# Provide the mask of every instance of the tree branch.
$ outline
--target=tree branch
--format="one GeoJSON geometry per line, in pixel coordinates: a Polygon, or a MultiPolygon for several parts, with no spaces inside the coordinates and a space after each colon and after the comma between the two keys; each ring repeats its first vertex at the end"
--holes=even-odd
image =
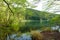
{"type": "Polygon", "coordinates": [[[13,14],[14,16],[14,13],[7,2],[4,0],[3,0],[7,5],[10,10],[13,14]]]}

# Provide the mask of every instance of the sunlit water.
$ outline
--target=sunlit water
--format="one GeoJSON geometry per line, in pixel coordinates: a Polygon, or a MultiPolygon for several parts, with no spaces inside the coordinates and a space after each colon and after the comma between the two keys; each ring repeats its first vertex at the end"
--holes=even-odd
{"type": "Polygon", "coordinates": [[[14,34],[10,36],[10,39],[9,38],[8,36],[7,40],[11,40],[11,39],[16,40],[32,40],[32,39],[30,34],[23,34],[19,37],[16,37],[16,34],[14,34]]]}

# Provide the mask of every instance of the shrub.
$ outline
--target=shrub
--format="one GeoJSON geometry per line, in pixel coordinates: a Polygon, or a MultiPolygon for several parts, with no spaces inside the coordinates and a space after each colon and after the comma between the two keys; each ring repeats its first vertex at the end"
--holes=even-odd
{"type": "Polygon", "coordinates": [[[40,32],[36,31],[31,31],[32,39],[33,40],[43,40],[43,36],[40,32]]]}

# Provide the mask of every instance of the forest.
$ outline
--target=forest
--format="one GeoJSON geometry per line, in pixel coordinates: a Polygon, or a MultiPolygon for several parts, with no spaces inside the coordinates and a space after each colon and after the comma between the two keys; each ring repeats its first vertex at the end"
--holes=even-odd
{"type": "MultiPolygon", "coordinates": [[[[56,14],[44,11],[40,11],[32,9],[33,8],[36,6],[30,4],[30,2],[29,4],[27,0],[0,0],[0,40],[60,40],[60,14],[56,14]],[[27,8],[30,7],[32,8],[27,8]]],[[[35,1],[37,0],[33,0],[35,1]]]]}

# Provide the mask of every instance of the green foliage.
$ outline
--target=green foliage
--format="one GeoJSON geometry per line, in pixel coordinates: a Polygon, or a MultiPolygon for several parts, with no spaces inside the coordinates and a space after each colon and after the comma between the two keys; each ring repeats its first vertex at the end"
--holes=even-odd
{"type": "Polygon", "coordinates": [[[50,22],[52,25],[56,25],[60,26],[60,16],[58,16],[60,15],[56,16],[50,20],[50,22]]]}
{"type": "Polygon", "coordinates": [[[0,0],[0,33],[1,31],[0,36],[0,40],[6,40],[7,35],[17,32],[19,31],[17,30],[21,29],[19,28],[25,25],[25,23],[20,22],[25,19],[23,15],[21,15],[25,12],[24,8],[25,9],[24,3],[25,5],[26,0],[19,0],[21,1],[15,0],[0,0]],[[16,4],[18,5],[18,4],[22,6],[21,8],[16,7],[18,8],[12,7],[16,4]],[[11,4],[15,3],[14,5],[11,4]]]}
{"type": "MultiPolygon", "coordinates": [[[[16,33],[20,31],[23,31],[24,32],[24,31],[30,31],[32,29],[32,30],[35,30],[35,29],[40,29],[42,26],[46,26],[48,24],[49,27],[49,21],[50,21],[51,18],[54,18],[55,16],[54,14],[49,14],[48,12],[41,12],[41,11],[37,11],[37,10],[29,9],[27,8],[27,5],[25,3],[29,3],[26,0],[0,0],[0,31],[1,33],[0,33],[0,38],[2,40],[6,39],[6,36],[11,34],[16,33]],[[24,22],[25,20],[27,20],[27,19],[30,20],[30,21],[27,22],[24,22]],[[33,20],[38,20],[35,22],[33,20]],[[45,22],[45,20],[50,20],[45,22]],[[37,27],[37,25],[39,26],[37,27]],[[39,21],[37,22],[37,21],[39,21]]],[[[59,23],[60,26],[60,20],[59,20],[60,17],[58,17],[57,19],[56,18],[51,20],[56,20],[56,21],[53,22],[54,23],[55,22],[55,23],[59,23]],[[57,20],[59,21],[57,22],[57,20]]]]}

